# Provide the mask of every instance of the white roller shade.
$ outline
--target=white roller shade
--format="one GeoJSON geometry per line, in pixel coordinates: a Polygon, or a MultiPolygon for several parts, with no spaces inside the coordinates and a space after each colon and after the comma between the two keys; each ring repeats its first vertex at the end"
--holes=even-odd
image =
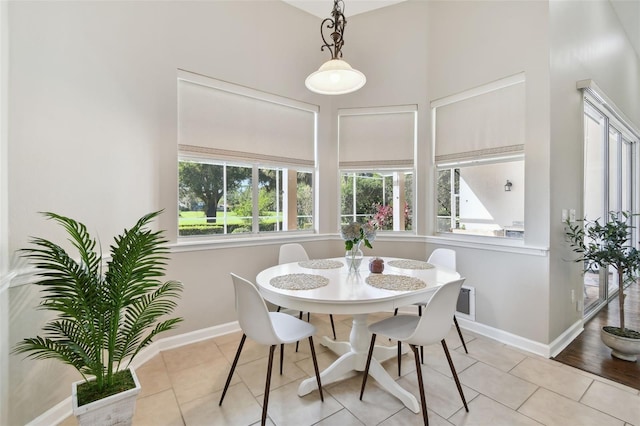
{"type": "Polygon", "coordinates": [[[204,154],[220,157],[257,159],[269,162],[282,162],[309,166],[314,164],[315,123],[317,107],[292,100],[200,76],[189,75],[189,79],[178,79],[179,144],[181,152],[204,154]]]}
{"type": "Polygon", "coordinates": [[[484,157],[523,152],[525,139],[525,87],[524,76],[518,75],[474,90],[432,103],[435,108],[435,159],[437,163],[455,160],[475,159],[484,157]]]}
{"type": "Polygon", "coordinates": [[[359,168],[387,166],[413,166],[414,160],[416,117],[416,105],[398,107],[350,109],[339,110],[339,160],[341,168],[359,168]]]}

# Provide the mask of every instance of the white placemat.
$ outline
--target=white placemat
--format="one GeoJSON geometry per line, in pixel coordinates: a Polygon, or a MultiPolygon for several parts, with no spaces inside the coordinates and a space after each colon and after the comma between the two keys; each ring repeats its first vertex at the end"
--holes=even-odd
{"type": "Polygon", "coordinates": [[[275,277],[270,280],[270,285],[279,289],[292,290],[309,290],[325,286],[329,283],[329,279],[318,275],[298,273],[294,274],[290,274],[275,277]]]}
{"type": "Polygon", "coordinates": [[[382,289],[401,291],[418,290],[426,287],[426,283],[419,279],[414,277],[388,274],[383,275],[381,274],[372,274],[365,279],[366,283],[374,287],[382,289]]]}
{"type": "Polygon", "coordinates": [[[311,269],[334,269],[341,268],[345,264],[339,261],[328,259],[318,259],[316,260],[310,260],[298,262],[298,265],[301,267],[311,269]]]}
{"type": "Polygon", "coordinates": [[[401,259],[397,260],[392,260],[387,263],[390,266],[403,269],[411,269],[418,270],[429,269],[434,268],[434,265],[424,261],[405,259],[401,259]]]}

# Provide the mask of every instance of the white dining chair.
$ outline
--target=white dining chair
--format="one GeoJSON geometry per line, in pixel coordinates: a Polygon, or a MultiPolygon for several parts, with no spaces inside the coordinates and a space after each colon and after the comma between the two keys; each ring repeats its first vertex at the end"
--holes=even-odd
{"type": "MultiPolygon", "coordinates": [[[[431,254],[427,260],[427,262],[433,265],[443,267],[455,271],[457,270],[456,255],[455,250],[443,248],[436,248],[431,254]]],[[[468,354],[468,352],[465,341],[460,328],[454,310],[453,321],[462,344],[466,354],[468,354]]],[[[413,304],[418,307],[418,315],[421,316],[423,307],[428,303],[428,300],[413,304]]],[[[400,377],[401,365],[401,360],[399,357],[398,362],[398,374],[400,377]]],[[[424,351],[422,347],[420,349],[422,363],[424,361],[424,351]]],[[[396,307],[394,315],[397,315],[398,311],[396,307]]]]}
{"type": "Polygon", "coordinates": [[[440,341],[446,356],[459,393],[466,411],[469,411],[465,397],[446,343],[445,338],[451,326],[451,317],[455,310],[457,300],[464,278],[446,283],[436,291],[426,305],[422,316],[408,315],[401,315],[393,316],[372,324],[368,328],[372,335],[363,377],[360,398],[362,400],[368,376],[369,369],[377,335],[380,334],[410,345],[415,358],[416,367],[424,424],[428,426],[428,418],[420,358],[418,352],[418,347],[431,345],[440,341]]]}
{"type": "MultiPolygon", "coordinates": [[[[457,271],[456,253],[453,249],[437,248],[432,252],[427,261],[429,263],[437,266],[441,266],[452,270],[457,271]]],[[[467,347],[457,320],[455,314],[455,309],[454,311],[453,320],[458,334],[464,349],[468,355],[467,347]]],[[[419,315],[420,313],[420,304],[419,306],[419,315]]],[[[422,304],[423,307],[426,304],[422,304]]]]}
{"type": "MultiPolygon", "coordinates": [[[[302,245],[298,243],[288,243],[280,246],[278,263],[281,264],[304,261],[309,260],[309,257],[306,251],[302,245]]],[[[329,314],[333,335],[334,341],[337,338],[335,328],[333,316],[329,314]]],[[[311,320],[310,319],[310,315],[311,314],[307,313],[307,321],[311,320]]],[[[300,312],[299,317],[301,319],[303,315],[303,312],[300,312]]],[[[278,312],[282,308],[278,305],[278,312]]],[[[297,346],[296,349],[297,352],[297,346]]]]}
{"type": "MultiPolygon", "coordinates": [[[[242,330],[243,334],[228,376],[219,404],[221,407],[247,336],[258,343],[270,346],[268,365],[263,404],[261,425],[265,425],[266,421],[269,392],[274,352],[277,345],[282,347],[286,344],[295,342],[308,337],[321,401],[324,401],[316,355],[312,337],[316,330],[313,325],[287,314],[276,312],[269,312],[263,298],[254,284],[232,273],[231,274],[235,292],[235,305],[238,316],[238,321],[242,330]]],[[[281,350],[280,366],[282,375],[282,352],[281,350]]]]}

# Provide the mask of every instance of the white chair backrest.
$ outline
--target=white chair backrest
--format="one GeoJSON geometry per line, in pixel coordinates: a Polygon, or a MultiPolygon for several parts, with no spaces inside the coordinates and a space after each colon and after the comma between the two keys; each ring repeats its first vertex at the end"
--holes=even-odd
{"type": "Polygon", "coordinates": [[[281,264],[309,260],[309,257],[306,251],[302,245],[297,243],[288,243],[280,246],[279,257],[278,263],[281,264]]]}
{"type": "Polygon", "coordinates": [[[413,335],[404,341],[408,343],[420,346],[425,346],[442,341],[452,327],[452,321],[461,287],[465,279],[464,277],[458,280],[451,281],[445,284],[435,292],[424,309],[417,327],[413,335]]]}
{"type": "Polygon", "coordinates": [[[456,271],[456,253],[453,249],[437,248],[432,252],[427,261],[429,263],[456,271]]]}
{"type": "Polygon", "coordinates": [[[280,344],[280,340],[274,330],[268,310],[263,298],[254,284],[243,278],[231,273],[232,278],[235,291],[235,304],[239,323],[244,333],[253,340],[261,344],[268,345],[280,344]]]}

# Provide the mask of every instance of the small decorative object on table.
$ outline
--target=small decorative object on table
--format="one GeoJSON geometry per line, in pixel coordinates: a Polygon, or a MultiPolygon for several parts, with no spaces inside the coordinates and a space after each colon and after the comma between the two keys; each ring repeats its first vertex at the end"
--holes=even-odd
{"type": "Polygon", "coordinates": [[[382,273],[384,269],[384,263],[383,259],[376,257],[369,262],[369,269],[371,273],[382,273]]]}
{"type": "Polygon", "coordinates": [[[355,222],[351,222],[350,224],[342,226],[341,231],[341,235],[345,242],[346,253],[345,258],[349,271],[357,271],[359,268],[363,258],[363,253],[359,246],[364,242],[365,247],[372,248],[371,243],[375,240],[376,232],[376,227],[374,223],[369,222],[362,224],[355,222]]]}

